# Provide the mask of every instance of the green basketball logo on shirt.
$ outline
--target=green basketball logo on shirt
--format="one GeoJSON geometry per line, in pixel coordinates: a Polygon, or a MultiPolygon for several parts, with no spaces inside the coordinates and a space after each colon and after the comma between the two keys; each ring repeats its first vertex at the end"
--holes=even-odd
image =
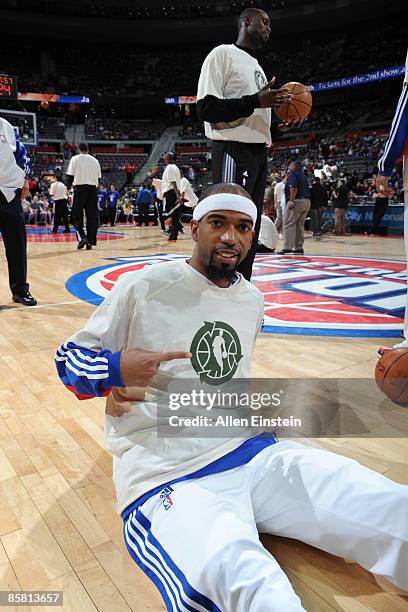
{"type": "Polygon", "coordinates": [[[202,327],[196,333],[191,344],[190,351],[192,354],[191,362],[194,369],[199,376],[201,381],[211,385],[219,385],[231,380],[237,369],[239,362],[243,358],[240,340],[235,330],[227,324],[219,321],[211,322],[206,321],[202,327]]]}
{"type": "Polygon", "coordinates": [[[259,90],[267,84],[267,81],[264,75],[259,70],[255,70],[254,72],[254,76],[255,82],[259,90]]]}

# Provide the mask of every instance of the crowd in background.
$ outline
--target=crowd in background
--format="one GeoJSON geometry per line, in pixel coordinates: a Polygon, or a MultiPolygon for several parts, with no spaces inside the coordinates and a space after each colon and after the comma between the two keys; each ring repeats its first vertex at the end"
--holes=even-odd
{"type": "MultiPolygon", "coordinates": [[[[154,187],[149,187],[150,196],[149,201],[149,216],[148,223],[142,216],[138,196],[141,192],[146,190],[146,185],[122,189],[120,193],[116,191],[116,186],[107,184],[108,193],[111,189],[119,196],[115,199],[113,215],[108,199],[104,207],[100,209],[100,226],[114,226],[118,222],[140,225],[157,224],[157,211],[155,207],[156,193],[154,187]]],[[[54,202],[49,193],[49,188],[52,181],[48,178],[33,178],[30,182],[30,192],[22,201],[22,205],[26,224],[41,226],[51,225],[54,217],[54,202]]],[[[73,199],[72,189],[67,200],[69,214],[71,212],[73,199]]]]}
{"type": "Polygon", "coordinates": [[[87,117],[85,123],[85,134],[87,140],[157,140],[166,127],[164,123],[160,121],[136,121],[120,119],[87,117]]]}
{"type": "MultiPolygon", "coordinates": [[[[179,2],[152,4],[147,6],[140,3],[135,3],[131,5],[127,2],[105,3],[101,1],[97,2],[83,2],[66,6],[62,4],[45,3],[40,0],[31,0],[30,5],[35,13],[45,13],[49,15],[68,16],[80,18],[117,19],[135,20],[180,19],[195,19],[193,18],[228,16],[234,17],[239,12],[254,5],[253,0],[239,0],[231,3],[220,0],[208,0],[204,3],[199,0],[192,2],[179,2]]],[[[299,5],[303,0],[257,0],[257,6],[268,11],[299,5]]],[[[24,0],[13,0],[12,8],[17,9],[24,4],[24,0]]]]}
{"type": "MultiPolygon", "coordinates": [[[[140,97],[159,94],[163,96],[182,95],[194,95],[202,62],[210,49],[202,45],[190,48],[187,55],[184,46],[175,44],[165,48],[152,46],[149,51],[128,45],[111,45],[107,55],[105,43],[88,45],[78,42],[66,52],[64,46],[38,43],[21,40],[18,46],[4,44],[3,63],[11,74],[18,74],[20,91],[45,92],[72,95],[85,95],[95,99],[105,96],[140,97]],[[102,84],[100,74],[110,75],[102,84]],[[128,61],[123,62],[124,52],[128,61]]],[[[305,33],[301,36],[286,36],[282,39],[276,31],[260,59],[266,74],[277,75],[278,82],[297,81],[307,84],[374,70],[404,63],[406,46],[400,24],[391,19],[384,23],[374,23],[371,29],[353,28],[305,33]],[[367,49],[375,49],[375,53],[367,57],[367,49]]]]}

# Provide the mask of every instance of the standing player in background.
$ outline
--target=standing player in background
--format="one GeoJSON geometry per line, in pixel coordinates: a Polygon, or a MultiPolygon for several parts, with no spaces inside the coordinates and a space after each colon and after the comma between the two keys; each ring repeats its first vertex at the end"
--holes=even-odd
{"type": "Polygon", "coordinates": [[[264,194],[263,207],[263,214],[269,217],[275,218],[274,209],[274,189],[276,184],[270,180],[267,180],[266,186],[264,194]]]}
{"type": "Polygon", "coordinates": [[[276,212],[276,216],[275,225],[279,235],[278,237],[282,239],[283,218],[285,203],[285,188],[287,180],[287,176],[285,174],[275,186],[274,191],[274,203],[276,212]]]}
{"type": "MultiPolygon", "coordinates": [[[[388,182],[393,170],[394,163],[403,153],[403,178],[404,200],[404,244],[406,257],[408,261],[408,152],[408,51],[407,53],[405,74],[401,96],[400,96],[390,130],[389,136],[384,148],[384,151],[378,162],[378,175],[376,181],[377,189],[382,191],[386,196],[390,197],[393,193],[389,186],[388,182]]],[[[403,342],[395,345],[394,348],[408,348],[408,292],[405,313],[405,317],[403,334],[404,338],[403,342]]]]}
{"type": "Polygon", "coordinates": [[[110,189],[107,196],[108,202],[108,221],[110,222],[110,226],[114,228],[115,224],[117,211],[117,205],[120,195],[116,188],[115,184],[111,184],[110,189]]]}
{"type": "Polygon", "coordinates": [[[172,223],[170,235],[168,240],[171,244],[176,242],[179,230],[179,222],[181,214],[181,209],[183,202],[180,190],[180,184],[181,176],[179,168],[174,162],[174,154],[170,152],[165,155],[164,159],[166,166],[162,176],[162,186],[164,201],[164,210],[166,218],[171,218],[172,223]]]}
{"type": "MultiPolygon", "coordinates": [[[[148,190],[150,191],[151,197],[150,205],[153,206],[154,218],[153,223],[154,227],[158,225],[158,213],[157,198],[157,194],[156,189],[153,183],[153,178],[147,175],[145,183],[148,190]]],[[[149,212],[151,210],[149,205],[149,212]]]]}
{"type": "Polygon", "coordinates": [[[212,142],[212,170],[214,183],[233,182],[242,185],[251,195],[258,209],[258,216],[255,228],[255,237],[246,258],[240,265],[239,270],[246,279],[250,279],[257,245],[267,174],[267,148],[271,143],[271,109],[292,98],[285,89],[272,90],[275,76],[269,83],[255,56],[255,51],[266,45],[270,36],[270,21],[267,13],[260,9],[248,8],[241,13],[238,23],[239,31],[236,44],[223,44],[212,50],[203,63],[198,85],[197,102],[197,114],[205,123],[205,134],[212,142]]]}
{"type": "Polygon", "coordinates": [[[181,177],[180,184],[180,192],[185,206],[189,208],[194,208],[197,204],[198,198],[194,191],[188,178],[184,176],[184,171],[180,170],[181,177]]]}
{"type": "Polygon", "coordinates": [[[64,233],[70,233],[68,207],[68,191],[65,185],[61,180],[61,176],[56,174],[55,181],[49,186],[49,195],[54,199],[54,219],[52,233],[58,233],[59,224],[64,224],[65,228],[64,233]]]}
{"type": "Polygon", "coordinates": [[[148,178],[151,178],[153,187],[155,189],[156,195],[155,200],[155,204],[160,231],[164,233],[166,229],[165,227],[165,223],[163,215],[163,201],[162,180],[155,177],[154,175],[157,171],[156,167],[149,173],[148,178]]]}
{"type": "Polygon", "coordinates": [[[101,226],[108,221],[106,220],[107,213],[108,201],[107,192],[103,183],[100,183],[97,194],[97,200],[99,216],[99,226],[101,226]]]}
{"type": "Polygon", "coordinates": [[[26,232],[21,200],[25,198],[29,190],[28,178],[30,174],[29,162],[24,145],[20,142],[19,137],[9,122],[0,117],[0,230],[4,244],[8,266],[9,282],[13,301],[28,306],[33,306],[37,303],[34,297],[29,293],[29,286],[26,281],[27,267],[26,232]]]}
{"type": "Polygon", "coordinates": [[[261,218],[261,222],[257,248],[257,253],[271,253],[275,252],[276,246],[278,239],[278,234],[276,229],[275,224],[271,218],[265,214],[262,214],[261,218]]]}
{"type": "Polygon", "coordinates": [[[85,247],[89,250],[96,245],[96,240],[98,224],[97,189],[101,175],[101,169],[98,160],[89,153],[88,145],[85,143],[79,143],[79,154],[73,156],[70,161],[67,171],[67,188],[74,186],[74,196],[71,214],[72,222],[77,232],[78,244],[78,249],[85,247]],[[86,234],[83,225],[83,221],[84,211],[86,216],[86,234]]]}

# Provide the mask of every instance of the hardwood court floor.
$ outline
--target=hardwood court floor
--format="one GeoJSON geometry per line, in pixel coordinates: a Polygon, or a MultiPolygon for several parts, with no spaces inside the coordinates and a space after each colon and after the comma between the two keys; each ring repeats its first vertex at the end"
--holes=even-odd
{"type": "MultiPolygon", "coordinates": [[[[75,612],[98,610],[105,612],[140,612],[165,610],[158,592],[130,559],[123,543],[120,520],[113,509],[114,491],[111,479],[111,459],[103,445],[104,399],[79,401],[61,385],[56,375],[53,358],[56,347],[83,324],[94,307],[74,297],[63,287],[67,278],[79,271],[106,263],[105,258],[169,252],[191,253],[192,241],[186,237],[170,248],[154,228],[119,228],[115,231],[124,233],[123,239],[100,241],[93,251],[77,251],[75,243],[29,242],[29,278],[32,291],[40,305],[29,309],[12,304],[7,285],[4,252],[0,246],[0,377],[0,590],[64,590],[64,610],[75,612]]],[[[341,610],[351,612],[408,610],[408,599],[384,593],[369,574],[359,567],[295,541],[267,536],[262,540],[288,574],[306,609],[315,612],[341,610]]],[[[256,347],[253,371],[254,376],[372,377],[379,339],[334,338],[262,334],[256,347]]],[[[326,439],[322,444],[333,451],[349,456],[401,483],[408,483],[408,441],[370,439],[326,439]]],[[[321,240],[306,239],[306,253],[315,254],[367,256],[403,260],[403,240],[359,237],[333,238],[321,240]]]]}

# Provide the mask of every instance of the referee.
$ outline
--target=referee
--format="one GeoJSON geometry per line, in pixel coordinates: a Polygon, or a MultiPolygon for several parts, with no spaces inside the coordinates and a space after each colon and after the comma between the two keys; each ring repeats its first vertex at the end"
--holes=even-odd
{"type": "Polygon", "coordinates": [[[198,85],[197,102],[197,114],[205,123],[205,134],[212,142],[212,170],[214,183],[233,182],[240,184],[250,193],[258,209],[258,214],[253,242],[247,256],[238,269],[246,279],[250,280],[258,239],[267,174],[267,148],[271,143],[271,107],[275,107],[291,98],[284,89],[271,90],[275,77],[269,83],[255,56],[255,51],[267,44],[270,34],[270,21],[267,13],[260,9],[248,8],[240,14],[238,24],[239,31],[236,44],[225,44],[218,46],[211,51],[203,63],[198,85]]]}
{"type": "Polygon", "coordinates": [[[35,306],[38,301],[29,293],[29,286],[26,281],[27,267],[26,232],[21,200],[28,192],[28,177],[30,173],[29,161],[24,145],[20,142],[18,134],[9,122],[0,117],[0,231],[2,235],[8,264],[9,282],[13,301],[28,306],[35,306]]]}
{"type": "Polygon", "coordinates": [[[67,187],[74,186],[74,195],[71,216],[72,223],[76,229],[78,241],[78,250],[84,247],[88,250],[97,245],[96,240],[98,224],[97,189],[101,175],[101,170],[99,162],[96,158],[89,154],[88,145],[85,143],[80,143],[78,148],[80,153],[71,158],[67,171],[67,187]],[[86,216],[86,234],[83,225],[83,219],[84,211],[86,216]]]}

